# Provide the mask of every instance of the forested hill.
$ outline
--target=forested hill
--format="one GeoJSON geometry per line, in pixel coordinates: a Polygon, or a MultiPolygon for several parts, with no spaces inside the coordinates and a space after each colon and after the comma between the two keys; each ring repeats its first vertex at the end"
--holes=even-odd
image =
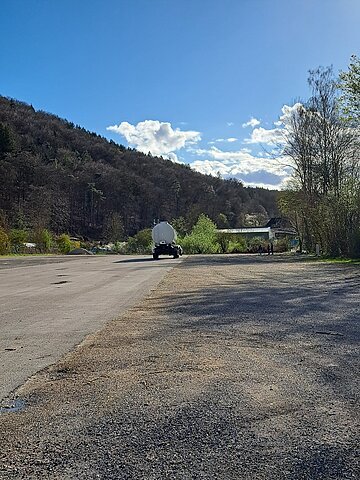
{"type": "Polygon", "coordinates": [[[188,166],[178,164],[124,147],[51,114],[36,110],[30,105],[0,96],[0,222],[7,228],[47,228],[55,233],[66,232],[96,239],[106,238],[116,229],[126,236],[151,225],[154,219],[169,220],[183,216],[190,227],[195,222],[199,214],[204,212],[222,227],[237,227],[243,225],[245,214],[259,213],[269,216],[277,215],[276,192],[258,188],[246,188],[234,180],[224,180],[195,172],[188,166]]]}

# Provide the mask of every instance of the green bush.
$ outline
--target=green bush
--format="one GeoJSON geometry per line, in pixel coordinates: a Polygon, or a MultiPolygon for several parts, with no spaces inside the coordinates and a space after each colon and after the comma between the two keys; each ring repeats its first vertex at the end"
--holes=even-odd
{"type": "Polygon", "coordinates": [[[71,250],[73,249],[80,248],[81,246],[81,242],[78,240],[74,241],[71,241],[71,250]]]}
{"type": "Polygon", "coordinates": [[[243,240],[230,241],[228,245],[227,252],[228,253],[246,253],[248,250],[247,241],[246,243],[245,239],[241,239],[243,240]]]}
{"type": "Polygon", "coordinates": [[[126,247],[126,253],[133,254],[150,254],[152,251],[152,233],[151,229],[145,229],[140,231],[133,237],[129,237],[126,247]]]}
{"type": "Polygon", "coordinates": [[[46,229],[41,229],[37,230],[33,233],[32,238],[38,250],[42,253],[46,253],[50,252],[52,244],[52,236],[50,232],[46,229]]]}
{"type": "Polygon", "coordinates": [[[229,250],[229,246],[231,241],[230,239],[230,235],[226,233],[222,232],[218,232],[217,235],[217,241],[219,245],[220,252],[223,253],[227,253],[229,250]]]}
{"type": "Polygon", "coordinates": [[[7,234],[4,229],[0,227],[0,255],[4,255],[8,253],[9,253],[10,245],[9,238],[7,234]]]}
{"type": "Polygon", "coordinates": [[[114,253],[123,254],[127,253],[127,244],[126,242],[122,242],[118,241],[119,242],[115,242],[114,249],[114,253]]]}
{"type": "Polygon", "coordinates": [[[290,243],[288,238],[286,237],[277,239],[274,245],[274,250],[277,252],[285,252],[290,250],[290,243]]]}
{"type": "Polygon", "coordinates": [[[244,237],[237,235],[230,234],[222,232],[217,232],[217,241],[219,245],[219,251],[222,253],[244,253],[248,251],[248,246],[246,241],[244,237]]]}
{"type": "Polygon", "coordinates": [[[220,248],[217,238],[216,226],[208,216],[201,214],[199,217],[190,234],[185,236],[179,243],[182,245],[185,253],[190,254],[206,254],[217,253],[220,248]]]}
{"type": "Polygon", "coordinates": [[[72,250],[73,246],[73,245],[70,239],[69,235],[65,234],[61,234],[57,239],[57,246],[60,253],[65,254],[72,250]]]}
{"type": "Polygon", "coordinates": [[[87,250],[91,250],[91,249],[93,245],[90,241],[86,241],[82,240],[77,243],[79,243],[79,247],[82,248],[86,249],[87,250]]]}
{"type": "Polygon", "coordinates": [[[265,253],[267,251],[267,247],[270,241],[261,237],[254,237],[249,239],[247,243],[248,247],[248,251],[252,253],[257,253],[260,251],[259,250],[260,245],[265,253]]]}
{"type": "Polygon", "coordinates": [[[24,243],[27,242],[28,238],[28,233],[26,230],[22,229],[11,229],[9,233],[9,239],[12,251],[15,253],[21,253],[24,249],[24,243]]]}

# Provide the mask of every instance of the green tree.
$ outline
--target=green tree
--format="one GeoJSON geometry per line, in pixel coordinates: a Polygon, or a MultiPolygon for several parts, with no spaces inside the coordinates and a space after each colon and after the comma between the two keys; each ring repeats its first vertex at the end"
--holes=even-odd
{"type": "Polygon", "coordinates": [[[340,75],[339,87],[342,93],[339,99],[340,108],[346,120],[359,126],[360,118],[360,59],[356,55],[352,55],[348,70],[347,72],[341,72],[340,75]]]}
{"type": "Polygon", "coordinates": [[[360,183],[360,168],[358,154],[358,130],[345,122],[339,114],[337,83],[331,68],[320,68],[310,72],[309,81],[312,93],[309,101],[298,105],[288,120],[286,127],[286,144],[282,154],[293,161],[294,173],[293,185],[287,192],[281,195],[279,204],[283,213],[290,217],[298,230],[300,240],[304,239],[306,250],[314,250],[315,244],[319,243],[323,252],[332,256],[348,255],[359,225],[359,209],[357,201],[360,183]]]}
{"type": "Polygon", "coordinates": [[[109,241],[116,242],[123,239],[124,235],[124,226],[122,218],[117,212],[112,212],[107,218],[105,222],[104,230],[104,234],[105,238],[109,241]]]}
{"type": "Polygon", "coordinates": [[[40,230],[36,230],[33,234],[33,239],[38,249],[41,253],[47,253],[50,251],[52,244],[52,236],[50,232],[46,229],[38,229],[40,230]]]}
{"type": "Polygon", "coordinates": [[[278,202],[280,212],[289,220],[293,228],[296,230],[299,241],[299,248],[300,254],[303,250],[304,238],[305,234],[307,230],[306,226],[307,222],[307,216],[304,207],[305,202],[303,192],[295,190],[294,185],[292,189],[290,188],[279,193],[278,202]]]}
{"type": "Polygon", "coordinates": [[[0,255],[4,255],[8,253],[10,244],[8,235],[7,234],[4,229],[0,227],[0,255]]]}
{"type": "Polygon", "coordinates": [[[128,239],[127,249],[127,253],[142,254],[147,254],[151,253],[152,243],[152,229],[145,229],[140,231],[132,237],[128,239]]]}
{"type": "Polygon", "coordinates": [[[248,246],[246,241],[244,237],[239,236],[234,240],[230,240],[229,245],[228,243],[227,253],[244,253],[248,251],[248,246]]]}
{"type": "Polygon", "coordinates": [[[23,244],[27,241],[28,237],[28,233],[26,230],[20,229],[11,229],[9,233],[9,240],[12,248],[16,253],[20,252],[23,247],[23,244]]]}
{"type": "Polygon", "coordinates": [[[0,209],[0,228],[3,228],[5,231],[7,228],[7,217],[4,211],[0,209]]]}
{"type": "Polygon", "coordinates": [[[13,151],[15,146],[15,142],[13,134],[11,129],[8,125],[0,123],[0,158],[6,153],[13,151]]]}
{"type": "Polygon", "coordinates": [[[57,239],[56,243],[61,254],[67,254],[72,248],[72,243],[70,239],[69,235],[65,234],[61,234],[57,239]]]}
{"type": "Polygon", "coordinates": [[[221,253],[225,253],[229,251],[228,250],[230,242],[230,235],[226,233],[222,232],[218,232],[217,237],[217,241],[219,245],[220,251],[221,253]]]}
{"type": "Polygon", "coordinates": [[[204,214],[201,214],[198,219],[192,230],[190,235],[186,235],[181,242],[185,252],[188,253],[209,254],[218,252],[220,247],[217,241],[217,229],[215,224],[209,217],[204,214]]]}
{"type": "Polygon", "coordinates": [[[219,213],[216,219],[216,223],[219,229],[224,229],[229,228],[229,222],[227,216],[223,213],[219,213]]]}
{"type": "Polygon", "coordinates": [[[189,229],[186,221],[184,217],[179,217],[171,220],[170,224],[171,224],[179,236],[179,237],[183,237],[188,233],[189,229]]]}

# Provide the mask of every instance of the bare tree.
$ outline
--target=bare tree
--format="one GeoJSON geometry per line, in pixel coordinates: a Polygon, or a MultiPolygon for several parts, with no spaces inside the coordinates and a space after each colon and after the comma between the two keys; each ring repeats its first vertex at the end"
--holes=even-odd
{"type": "Polygon", "coordinates": [[[293,163],[295,180],[301,193],[302,213],[303,217],[301,221],[304,239],[308,247],[313,248],[315,243],[321,243],[324,251],[333,255],[344,255],[349,253],[354,235],[359,227],[359,210],[355,199],[359,197],[360,179],[359,175],[358,130],[346,124],[339,113],[337,81],[331,67],[317,69],[309,72],[309,84],[312,94],[308,101],[294,109],[285,127],[285,142],[284,153],[293,163]]]}

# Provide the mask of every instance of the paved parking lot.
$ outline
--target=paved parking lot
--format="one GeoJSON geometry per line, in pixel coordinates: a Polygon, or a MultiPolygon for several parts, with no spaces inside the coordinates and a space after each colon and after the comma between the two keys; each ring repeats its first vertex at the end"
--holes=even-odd
{"type": "Polygon", "coordinates": [[[277,479],[342,480],[359,478],[359,267],[306,262],[284,257],[220,256],[192,256],[171,271],[148,297],[107,326],[58,363],[35,377],[18,391],[19,411],[1,416],[0,455],[3,479],[38,478],[63,479],[205,479],[238,480],[277,479]]]}
{"type": "Polygon", "coordinates": [[[161,280],[162,276],[182,260],[163,259],[155,263],[151,257],[107,256],[36,256],[24,257],[0,258],[0,400],[36,372],[58,360],[82,340],[86,335],[99,329],[108,321],[120,315],[125,309],[139,301],[152,288],[161,280]]]}

